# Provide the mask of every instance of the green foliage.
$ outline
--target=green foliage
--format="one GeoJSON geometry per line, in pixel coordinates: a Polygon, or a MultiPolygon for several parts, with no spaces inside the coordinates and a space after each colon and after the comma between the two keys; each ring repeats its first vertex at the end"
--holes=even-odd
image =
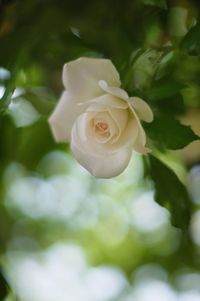
{"type": "Polygon", "coordinates": [[[183,89],[185,86],[185,85],[181,83],[176,81],[177,80],[170,79],[167,77],[166,77],[159,81],[155,81],[151,88],[149,96],[150,99],[154,100],[158,100],[171,97],[178,94],[182,88],[183,89]]]}
{"type": "Polygon", "coordinates": [[[167,76],[159,80],[155,81],[152,85],[149,94],[149,98],[153,106],[161,112],[166,115],[173,115],[177,116],[182,114],[185,113],[185,107],[182,94],[181,95],[181,90],[185,88],[185,85],[177,81],[172,79],[168,79],[168,77],[167,76]]]}
{"type": "Polygon", "coordinates": [[[150,5],[157,6],[163,9],[167,9],[167,5],[166,0],[142,0],[144,4],[150,5]]]}
{"type": "Polygon", "coordinates": [[[189,126],[182,125],[180,122],[172,117],[162,116],[158,116],[160,117],[155,117],[154,121],[152,123],[144,125],[147,132],[149,136],[157,145],[159,147],[170,149],[174,150],[183,148],[184,147],[193,141],[198,139],[200,138],[196,135],[194,133],[189,126]]]}
{"type": "Polygon", "coordinates": [[[191,202],[185,187],[181,181],[178,178],[174,172],[154,156],[149,156],[150,164],[150,174],[154,183],[155,187],[155,196],[158,203],[169,208],[171,213],[171,217],[173,225],[182,229],[186,230],[189,224],[191,213],[190,209],[191,207],[191,202]]]}
{"type": "Polygon", "coordinates": [[[200,22],[198,22],[195,26],[190,29],[190,30],[183,39],[182,43],[181,44],[182,49],[189,53],[191,55],[195,55],[193,56],[200,55],[200,22]]]}
{"type": "Polygon", "coordinates": [[[0,271],[0,300],[4,300],[4,299],[6,296],[8,292],[8,286],[6,281],[2,274],[1,269],[0,271]]]}

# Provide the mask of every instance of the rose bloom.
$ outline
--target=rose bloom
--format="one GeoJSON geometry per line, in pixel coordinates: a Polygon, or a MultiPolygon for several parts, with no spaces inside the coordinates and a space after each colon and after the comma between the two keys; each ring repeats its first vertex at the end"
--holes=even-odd
{"type": "Polygon", "coordinates": [[[146,135],[139,119],[149,122],[153,121],[153,114],[149,106],[141,99],[137,97],[129,97],[127,93],[119,87],[121,84],[118,72],[110,60],[106,59],[80,58],[64,65],[63,72],[63,82],[66,90],[63,93],[58,104],[49,119],[50,126],[56,142],[70,142],[71,148],[74,155],[78,162],[83,166],[93,175],[99,178],[110,178],[119,175],[127,166],[131,157],[132,150],[145,155],[149,150],[146,146],[146,135]]]}

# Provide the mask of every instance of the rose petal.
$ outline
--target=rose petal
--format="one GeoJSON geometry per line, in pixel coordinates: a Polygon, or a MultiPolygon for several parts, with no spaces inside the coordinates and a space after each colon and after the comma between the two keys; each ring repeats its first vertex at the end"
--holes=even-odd
{"type": "Polygon", "coordinates": [[[152,151],[150,150],[152,149],[150,149],[146,147],[141,143],[140,136],[138,136],[134,144],[133,149],[135,151],[141,154],[146,154],[152,151]]]}
{"type": "Polygon", "coordinates": [[[109,107],[119,109],[124,109],[128,108],[128,103],[112,95],[108,94],[104,94],[104,95],[92,99],[83,103],[79,103],[80,106],[88,106],[88,109],[86,110],[93,111],[102,111],[102,108],[109,107]]]}
{"type": "Polygon", "coordinates": [[[153,120],[153,113],[151,109],[147,103],[143,100],[137,97],[133,97],[129,98],[129,100],[130,103],[133,107],[137,113],[140,119],[141,119],[147,122],[152,122],[153,120]]]}
{"type": "Polygon", "coordinates": [[[125,127],[127,123],[128,119],[128,110],[120,109],[107,108],[112,118],[115,122],[118,128],[119,129],[118,134],[116,137],[112,137],[114,138],[113,142],[117,141],[125,127]]]}
{"type": "Polygon", "coordinates": [[[139,153],[146,154],[151,151],[151,150],[145,147],[146,141],[146,134],[137,115],[137,114],[132,106],[129,103],[130,107],[130,108],[136,120],[138,128],[138,134],[135,140],[133,147],[134,150],[139,153]]]}
{"type": "Polygon", "coordinates": [[[87,144],[87,152],[102,155],[113,153],[113,149],[108,148],[108,141],[114,136],[118,135],[118,128],[115,123],[111,118],[111,117],[108,112],[103,112],[99,113],[87,112],[89,113],[84,113],[79,116],[74,124],[73,128],[72,129],[72,135],[73,139],[78,145],[87,144]],[[94,129],[92,128],[91,121],[91,120],[96,118],[95,117],[101,118],[106,121],[109,125],[110,132],[111,134],[109,138],[100,141],[99,136],[99,135],[95,133],[94,129]]]}
{"type": "Polygon", "coordinates": [[[63,81],[64,85],[69,92],[73,95],[80,98],[82,100],[86,100],[102,95],[102,90],[98,84],[99,80],[103,79],[107,81],[111,86],[120,86],[120,80],[119,75],[116,69],[110,60],[106,59],[85,58],[83,57],[68,63],[64,65],[63,72],[63,81]]]}
{"type": "Polygon", "coordinates": [[[98,178],[111,178],[116,176],[123,172],[124,170],[127,166],[130,160],[132,152],[131,149],[123,149],[116,153],[108,156],[109,155],[105,155],[99,156],[101,155],[92,154],[87,152],[87,148],[83,147],[83,145],[76,145],[72,140],[71,148],[74,155],[77,161],[84,167],[94,176],[98,178]]]}
{"type": "Polygon", "coordinates": [[[113,87],[108,85],[108,83],[104,80],[100,80],[99,82],[99,86],[103,89],[102,90],[108,93],[121,99],[128,100],[128,96],[127,92],[122,89],[118,87],[113,87]]]}
{"type": "MultiPolygon", "coordinates": [[[[118,134],[119,130],[113,121],[109,116],[108,112],[101,112],[99,115],[97,112],[96,116],[104,117],[104,120],[109,123],[110,131],[111,129],[111,134],[109,138],[105,139],[101,139],[94,131],[89,124],[91,119],[95,118],[95,113],[91,112],[87,113],[84,113],[79,116],[74,125],[72,129],[72,141],[76,141],[75,144],[80,145],[87,145],[87,153],[94,154],[92,155],[109,156],[117,152],[122,149],[129,148],[133,148],[135,142],[138,137],[139,128],[137,120],[132,118],[128,120],[127,124],[124,129],[120,136],[118,134]],[[118,140],[112,139],[117,137],[116,136],[120,138],[118,140]]],[[[145,141],[141,141],[145,143],[146,141],[146,137],[141,136],[145,139],[145,141]]],[[[139,145],[141,137],[137,143],[139,145]]]]}
{"type": "Polygon", "coordinates": [[[78,106],[76,101],[69,93],[65,91],[62,95],[54,111],[48,120],[54,137],[57,143],[58,142],[69,142],[70,140],[72,127],[76,118],[83,112],[84,108],[80,106],[78,106]]]}
{"type": "Polygon", "coordinates": [[[146,134],[139,120],[138,125],[138,134],[134,143],[133,148],[136,152],[143,154],[148,154],[146,153],[150,152],[150,149],[145,147],[146,141],[146,134]]]}
{"type": "Polygon", "coordinates": [[[138,124],[136,120],[137,119],[130,118],[124,130],[121,134],[121,135],[117,141],[112,146],[113,149],[117,149],[127,147],[133,147],[133,146],[138,135],[139,127],[138,129],[138,124]]]}

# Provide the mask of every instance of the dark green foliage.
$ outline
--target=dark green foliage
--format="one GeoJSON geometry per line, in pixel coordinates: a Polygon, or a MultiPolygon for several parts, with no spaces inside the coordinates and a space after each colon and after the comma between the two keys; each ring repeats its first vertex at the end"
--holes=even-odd
{"type": "Polygon", "coordinates": [[[182,49],[189,53],[191,55],[195,55],[193,56],[200,55],[200,20],[195,26],[190,29],[190,30],[186,35],[183,40],[181,44],[182,49]]]}
{"type": "Polygon", "coordinates": [[[0,271],[0,300],[4,300],[4,299],[6,296],[8,292],[8,286],[6,281],[2,274],[1,269],[0,271]]]}
{"type": "Polygon", "coordinates": [[[166,0],[142,0],[144,4],[155,6],[157,6],[163,9],[167,9],[167,5],[166,0]]]}
{"type": "Polygon", "coordinates": [[[155,193],[156,201],[163,206],[168,207],[170,211],[173,225],[182,229],[186,230],[189,224],[190,218],[190,213],[191,215],[190,209],[191,205],[189,197],[185,187],[173,171],[164,164],[159,160],[153,156],[150,156],[150,174],[154,183],[155,187],[155,193]]]}
{"type": "Polygon", "coordinates": [[[171,97],[178,94],[179,93],[181,89],[185,88],[185,85],[179,82],[178,82],[174,79],[172,79],[167,76],[168,77],[166,77],[159,81],[155,81],[152,86],[150,91],[149,98],[153,100],[158,100],[171,97]]]}
{"type": "Polygon", "coordinates": [[[181,83],[176,81],[175,79],[170,79],[167,77],[165,77],[158,81],[155,81],[152,86],[149,93],[149,97],[151,102],[154,107],[164,114],[170,115],[174,115],[176,116],[185,113],[185,107],[182,94],[181,95],[181,90],[185,88],[185,85],[181,83]]]}
{"type": "Polygon", "coordinates": [[[159,146],[165,148],[174,150],[183,148],[184,147],[193,141],[199,139],[199,138],[192,130],[189,126],[182,125],[180,122],[172,117],[163,116],[155,117],[155,118],[153,122],[149,124],[145,124],[144,126],[149,136],[157,145],[159,148],[159,146]]]}

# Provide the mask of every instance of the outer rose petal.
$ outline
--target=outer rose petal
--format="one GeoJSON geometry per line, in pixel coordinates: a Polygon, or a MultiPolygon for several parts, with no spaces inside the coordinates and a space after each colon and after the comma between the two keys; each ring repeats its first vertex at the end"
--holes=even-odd
{"type": "Polygon", "coordinates": [[[64,91],[54,111],[50,117],[49,119],[49,123],[54,137],[57,143],[58,142],[69,142],[71,137],[71,130],[74,122],[79,115],[83,112],[84,108],[81,106],[77,105],[77,102],[68,92],[64,91]]]}
{"type": "Polygon", "coordinates": [[[91,110],[95,110],[100,111],[105,109],[105,107],[109,107],[119,109],[124,109],[128,108],[128,103],[121,99],[115,97],[115,96],[108,94],[104,94],[100,96],[89,100],[82,103],[80,101],[79,105],[86,105],[90,107],[88,109],[89,111],[92,105],[93,105],[93,109],[91,109],[91,110]]]}
{"type": "Polygon", "coordinates": [[[142,126],[138,128],[138,135],[134,143],[133,148],[136,152],[143,154],[146,154],[150,152],[151,150],[149,148],[145,147],[146,141],[146,135],[142,127],[142,126]]]}
{"type": "Polygon", "coordinates": [[[118,87],[113,87],[108,85],[108,83],[104,80],[100,80],[99,82],[99,86],[103,89],[102,90],[108,93],[121,99],[128,100],[128,96],[127,92],[122,89],[118,87]]]}
{"type": "Polygon", "coordinates": [[[141,119],[147,122],[152,122],[153,120],[153,113],[151,109],[147,103],[141,99],[137,97],[130,97],[129,101],[130,103],[133,107],[137,113],[140,118],[141,119]]]}
{"type": "Polygon", "coordinates": [[[126,147],[130,147],[132,148],[134,144],[138,137],[139,128],[136,119],[130,119],[127,124],[126,127],[117,141],[112,145],[113,149],[117,149],[126,147]]]}
{"type": "Polygon", "coordinates": [[[98,178],[111,178],[116,176],[123,172],[124,170],[127,166],[130,160],[132,152],[130,148],[123,149],[111,155],[107,155],[103,156],[92,154],[87,152],[87,149],[82,145],[78,146],[72,142],[71,144],[71,148],[74,155],[77,161],[84,167],[94,176],[98,178]]]}
{"type": "Polygon", "coordinates": [[[137,152],[142,154],[146,154],[150,152],[151,151],[150,149],[145,147],[146,141],[146,134],[141,124],[139,119],[137,118],[136,118],[138,125],[138,134],[133,146],[133,149],[137,152]]]}
{"type": "Polygon", "coordinates": [[[133,147],[134,150],[139,153],[146,154],[151,151],[151,150],[145,147],[146,141],[146,134],[137,115],[137,114],[134,109],[129,102],[129,106],[136,120],[138,128],[138,134],[135,140],[133,147]]]}
{"type": "Polygon", "coordinates": [[[103,94],[98,82],[103,79],[107,81],[109,85],[117,87],[121,85],[119,75],[116,69],[110,60],[106,59],[102,59],[86,58],[83,57],[68,63],[64,65],[63,72],[63,82],[65,87],[70,93],[77,97],[80,97],[80,100],[87,100],[99,96],[103,94]]]}

